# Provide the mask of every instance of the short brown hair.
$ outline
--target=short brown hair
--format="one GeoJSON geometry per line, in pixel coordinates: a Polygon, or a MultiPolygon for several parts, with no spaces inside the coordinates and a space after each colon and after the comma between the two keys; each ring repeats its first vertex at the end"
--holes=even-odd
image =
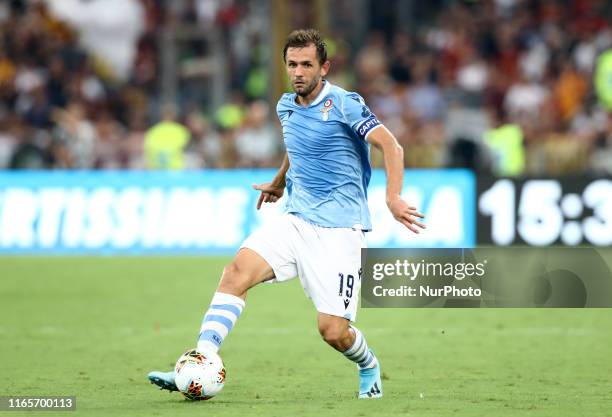
{"type": "Polygon", "coordinates": [[[286,63],[286,54],[288,48],[302,48],[307,47],[310,45],[314,45],[316,49],[316,55],[321,66],[327,61],[327,50],[326,45],[317,29],[301,29],[299,30],[295,30],[289,34],[288,38],[283,50],[283,59],[286,63]]]}

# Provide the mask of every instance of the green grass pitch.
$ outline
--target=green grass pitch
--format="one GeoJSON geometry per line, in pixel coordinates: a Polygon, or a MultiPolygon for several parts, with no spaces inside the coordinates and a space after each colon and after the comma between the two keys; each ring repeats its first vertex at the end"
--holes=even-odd
{"type": "MultiPolygon", "coordinates": [[[[229,258],[31,258],[0,258],[0,395],[77,395],[77,411],[48,414],[74,416],[369,416],[612,416],[612,310],[450,309],[360,309],[357,323],[382,361],[385,396],[382,400],[356,401],[357,373],[355,366],[322,342],[316,329],[315,311],[296,280],[282,285],[261,285],[250,292],[244,313],[220,351],[229,373],[224,392],[209,402],[187,402],[177,393],[158,392],[145,378],[152,369],[168,370],[183,351],[194,346],[202,315],[215,288],[222,266],[229,258]]],[[[28,415],[33,413],[4,413],[4,415],[28,415]]]]}

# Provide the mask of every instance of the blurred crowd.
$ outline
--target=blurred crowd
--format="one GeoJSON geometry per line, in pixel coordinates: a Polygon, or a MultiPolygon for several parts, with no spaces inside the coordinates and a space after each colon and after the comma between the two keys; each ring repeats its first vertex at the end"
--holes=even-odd
{"type": "MultiPolygon", "coordinates": [[[[270,25],[253,7],[262,0],[134,0],[140,9],[142,24],[127,73],[119,74],[81,42],[83,34],[51,12],[45,1],[11,0],[0,4],[0,168],[151,169],[274,167],[280,163],[283,147],[273,103],[268,103],[268,61],[281,58],[265,41],[270,25]],[[189,99],[189,83],[176,102],[165,102],[160,94],[159,30],[167,25],[219,26],[228,53],[227,103],[214,109],[189,99]]],[[[340,19],[330,19],[327,36],[332,63],[329,80],[347,89],[358,91],[404,146],[407,167],[464,167],[499,175],[593,173],[612,173],[612,6],[606,0],[520,0],[450,1],[439,1],[428,21],[408,27],[370,23],[359,45],[352,41],[340,19]]],[[[209,53],[196,42],[181,52],[179,60],[209,53]]],[[[333,14],[351,8],[351,0],[338,0],[333,14]]],[[[373,154],[373,164],[381,166],[380,156],[373,154]]],[[[304,7],[308,1],[290,0],[304,7]]]]}
{"type": "Polygon", "coordinates": [[[209,8],[197,7],[200,2],[190,1],[170,3],[152,0],[134,0],[140,6],[143,29],[137,42],[132,65],[127,74],[117,74],[102,60],[83,45],[81,32],[54,16],[45,1],[14,0],[0,3],[0,168],[21,169],[143,169],[219,168],[276,166],[282,146],[268,103],[254,96],[248,100],[238,87],[228,103],[209,114],[197,103],[184,101],[183,106],[162,102],[159,90],[160,66],[157,41],[160,27],[169,22],[173,24],[193,23],[205,25],[214,23],[231,27],[239,24],[238,5],[233,2],[209,2],[209,8]]]}
{"type": "Polygon", "coordinates": [[[499,1],[447,2],[449,6],[440,10],[432,23],[412,35],[401,31],[370,33],[366,44],[356,55],[356,84],[372,105],[374,112],[388,125],[406,147],[409,166],[467,166],[478,171],[491,171],[500,175],[581,173],[588,172],[612,172],[612,112],[611,53],[606,54],[607,64],[602,57],[605,51],[612,51],[612,3],[598,0],[548,1],[497,0],[499,1]]]}

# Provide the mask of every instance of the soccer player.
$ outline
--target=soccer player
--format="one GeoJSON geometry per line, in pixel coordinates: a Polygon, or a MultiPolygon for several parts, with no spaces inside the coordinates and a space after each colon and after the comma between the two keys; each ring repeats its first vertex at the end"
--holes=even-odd
{"type": "MultiPolygon", "coordinates": [[[[372,113],[358,94],[346,91],[324,79],[330,68],[325,45],[316,29],[294,31],[289,35],[283,53],[286,70],[295,93],[281,96],[277,106],[287,152],[279,172],[271,182],[253,186],[260,194],[257,204],[276,202],[287,190],[288,198],[284,215],[250,235],[243,243],[234,260],[225,267],[218,288],[204,317],[197,344],[197,351],[217,351],[244,309],[247,291],[254,286],[268,280],[279,282],[298,276],[305,291],[317,310],[319,332],[326,343],[357,364],[360,380],[358,398],[378,398],[383,396],[380,362],[370,349],[362,332],[354,325],[361,279],[360,252],[365,245],[364,232],[371,229],[367,200],[367,188],[370,178],[369,143],[383,152],[387,178],[386,203],[394,218],[414,233],[425,227],[418,219],[424,216],[400,197],[403,178],[403,150],[394,137],[372,113]]],[[[149,380],[164,389],[176,390],[173,372],[151,372],[149,380]]]]}

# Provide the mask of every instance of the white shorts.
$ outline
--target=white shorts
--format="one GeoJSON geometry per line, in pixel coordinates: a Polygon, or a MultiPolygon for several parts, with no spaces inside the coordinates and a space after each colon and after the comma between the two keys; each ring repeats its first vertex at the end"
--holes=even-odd
{"type": "Polygon", "coordinates": [[[285,214],[280,217],[267,223],[248,237],[240,247],[252,249],[265,259],[274,271],[275,278],[266,282],[283,282],[298,276],[306,294],[313,302],[318,312],[324,313],[345,318],[355,322],[361,279],[361,250],[366,245],[363,231],[351,228],[330,228],[314,225],[292,214],[285,214]]]}

